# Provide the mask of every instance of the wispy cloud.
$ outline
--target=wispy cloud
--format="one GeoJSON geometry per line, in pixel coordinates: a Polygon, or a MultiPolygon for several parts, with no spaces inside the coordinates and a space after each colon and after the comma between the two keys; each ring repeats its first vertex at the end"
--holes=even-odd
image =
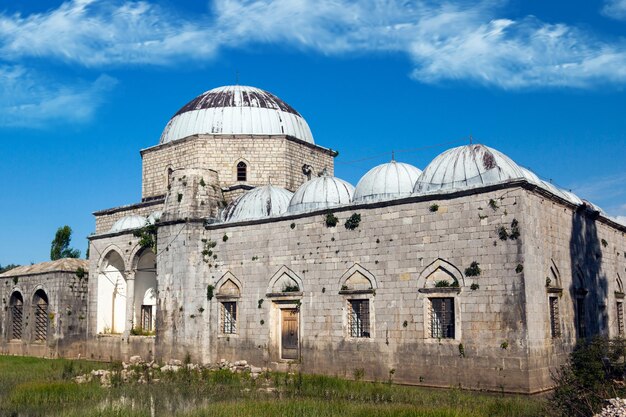
{"type": "MultiPolygon", "coordinates": [[[[214,0],[210,12],[190,17],[170,8],[142,1],[69,0],[51,11],[31,14],[0,14],[0,63],[16,66],[48,60],[98,69],[146,65],[175,65],[181,62],[206,62],[215,59],[221,49],[263,44],[276,44],[327,55],[394,53],[405,55],[414,65],[411,75],[416,81],[431,84],[459,81],[512,90],[549,87],[590,88],[601,84],[622,85],[626,83],[626,41],[619,39],[604,39],[586,30],[562,23],[550,23],[531,16],[515,19],[507,18],[504,0],[395,1],[391,0],[214,0]]],[[[606,4],[603,13],[617,17],[619,10],[626,9],[626,0],[612,0],[606,4]]]]}
{"type": "Polygon", "coordinates": [[[591,178],[583,182],[574,183],[571,187],[572,191],[583,198],[598,204],[607,212],[611,215],[618,216],[626,216],[626,204],[622,203],[626,200],[626,189],[624,185],[626,182],[626,172],[599,178],[591,178]]]}
{"type": "Polygon", "coordinates": [[[601,11],[603,15],[607,17],[619,20],[626,20],[626,0],[606,0],[605,4],[601,11]]]}
{"type": "Polygon", "coordinates": [[[64,121],[83,122],[90,120],[102,102],[102,96],[117,82],[113,78],[103,75],[91,83],[82,82],[69,85],[60,84],[34,71],[18,66],[0,66],[0,126],[9,127],[24,127],[35,128],[53,125],[64,121]]]}

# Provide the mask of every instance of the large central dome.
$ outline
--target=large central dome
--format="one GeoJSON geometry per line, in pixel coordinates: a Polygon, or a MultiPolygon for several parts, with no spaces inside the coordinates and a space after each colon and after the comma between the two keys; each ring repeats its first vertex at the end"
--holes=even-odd
{"type": "Polygon", "coordinates": [[[180,109],[168,123],[163,132],[160,139],[161,144],[197,134],[245,134],[268,135],[288,135],[310,143],[314,142],[309,126],[304,119],[296,110],[279,98],[268,92],[254,87],[234,85],[221,87],[210,90],[195,98],[180,109]]]}

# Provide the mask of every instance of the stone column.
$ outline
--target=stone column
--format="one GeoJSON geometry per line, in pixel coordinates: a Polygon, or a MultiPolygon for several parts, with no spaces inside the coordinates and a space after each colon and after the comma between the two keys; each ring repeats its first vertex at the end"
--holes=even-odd
{"type": "Polygon", "coordinates": [[[126,293],[127,300],[126,305],[126,324],[124,334],[124,338],[128,340],[130,333],[133,328],[134,322],[134,292],[135,271],[125,271],[124,274],[126,281],[127,290],[126,293]]]}

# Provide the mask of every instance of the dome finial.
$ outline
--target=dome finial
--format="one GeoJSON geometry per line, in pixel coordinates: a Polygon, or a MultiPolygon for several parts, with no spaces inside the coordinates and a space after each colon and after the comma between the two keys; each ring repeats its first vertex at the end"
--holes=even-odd
{"type": "Polygon", "coordinates": [[[392,149],[391,156],[391,161],[394,162],[395,160],[395,153],[392,149]]]}
{"type": "Polygon", "coordinates": [[[470,132],[469,139],[469,144],[471,145],[473,142],[473,138],[471,133],[470,132]]]}
{"type": "Polygon", "coordinates": [[[235,79],[236,77],[235,81],[235,85],[239,85],[239,70],[236,70],[235,79]]]}

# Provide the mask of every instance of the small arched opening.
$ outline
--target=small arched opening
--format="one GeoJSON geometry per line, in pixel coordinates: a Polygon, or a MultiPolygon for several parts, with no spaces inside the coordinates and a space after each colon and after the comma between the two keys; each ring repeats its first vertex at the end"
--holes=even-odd
{"type": "Polygon", "coordinates": [[[101,265],[98,276],[97,305],[97,333],[111,334],[120,333],[125,330],[126,316],[126,307],[127,285],[124,273],[124,261],[117,251],[111,250],[104,258],[101,265]]]}
{"type": "Polygon", "coordinates": [[[10,311],[9,339],[14,340],[21,340],[23,332],[23,297],[18,291],[14,291],[11,296],[9,305],[10,311]]]}
{"type": "Polygon", "coordinates": [[[44,342],[48,339],[49,307],[48,297],[42,289],[40,289],[35,292],[32,305],[34,317],[34,340],[37,342],[44,342]]]}
{"type": "Polygon", "coordinates": [[[247,181],[247,165],[245,162],[241,161],[237,163],[236,171],[237,181],[247,181]]]}

